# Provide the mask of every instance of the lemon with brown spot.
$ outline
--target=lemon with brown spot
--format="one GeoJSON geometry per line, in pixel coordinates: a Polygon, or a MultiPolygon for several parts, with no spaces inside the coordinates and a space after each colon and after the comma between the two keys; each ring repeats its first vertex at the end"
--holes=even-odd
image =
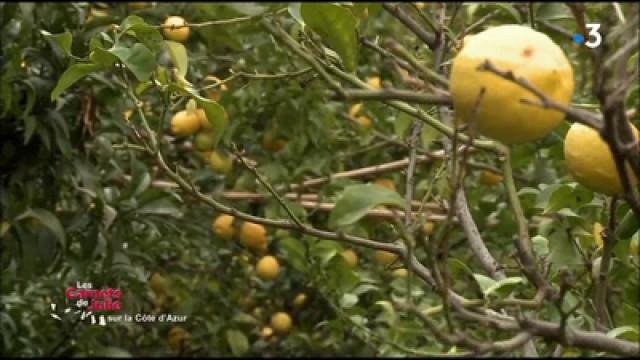
{"type": "Polygon", "coordinates": [[[226,240],[230,240],[233,236],[235,231],[233,226],[234,218],[232,215],[222,214],[215,218],[212,224],[212,230],[214,234],[221,238],[226,240]]]}
{"type": "Polygon", "coordinates": [[[502,182],[503,178],[502,176],[492,171],[487,170],[483,170],[481,174],[481,178],[480,179],[481,183],[487,186],[494,186],[501,182],[502,182]]]}
{"type": "MultiPolygon", "coordinates": [[[[624,189],[621,182],[613,156],[607,144],[600,136],[598,131],[585,125],[578,123],[574,123],[570,128],[565,137],[564,144],[564,156],[566,165],[570,173],[577,182],[593,191],[609,195],[614,195],[622,193],[624,189]]],[[[638,180],[628,163],[626,163],[627,171],[631,175],[630,178],[632,185],[638,184],[638,180]]],[[[639,131],[631,124],[635,138],[639,139],[639,131]]]]}
{"type": "Polygon", "coordinates": [[[163,25],[163,33],[166,39],[178,42],[185,42],[188,38],[190,34],[190,29],[186,21],[183,17],[179,16],[169,16],[165,21],[163,25]]]}
{"type": "Polygon", "coordinates": [[[280,267],[278,260],[274,256],[268,255],[261,258],[258,262],[255,269],[258,277],[265,281],[272,280],[276,279],[279,273],[280,267]]]}
{"type": "Polygon", "coordinates": [[[479,133],[506,144],[524,143],[540,139],[557,127],[565,116],[562,112],[522,103],[521,98],[537,103],[539,99],[533,93],[514,83],[488,71],[482,71],[477,68],[488,60],[501,71],[512,71],[516,77],[526,79],[529,83],[560,104],[569,106],[574,90],[574,79],[572,67],[562,49],[545,34],[523,25],[499,25],[464,38],[462,47],[453,60],[450,79],[450,92],[457,121],[469,122],[473,119],[479,133]],[[484,87],[485,91],[475,114],[480,92],[484,87]]]}

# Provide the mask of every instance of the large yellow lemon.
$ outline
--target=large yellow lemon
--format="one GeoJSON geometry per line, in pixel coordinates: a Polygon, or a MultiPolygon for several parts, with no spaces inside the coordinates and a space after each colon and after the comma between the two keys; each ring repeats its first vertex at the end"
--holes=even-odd
{"type": "Polygon", "coordinates": [[[573,70],[562,49],[546,35],[525,26],[515,25],[500,25],[464,38],[462,50],[457,54],[453,61],[450,79],[450,90],[457,121],[470,122],[481,89],[486,88],[475,122],[479,133],[507,144],[523,143],[539,139],[553,130],[564,117],[563,113],[531,105],[521,103],[519,99],[526,99],[538,102],[537,97],[525,89],[488,71],[478,71],[477,67],[488,60],[500,70],[511,71],[518,77],[523,77],[531,84],[551,98],[562,104],[568,104],[573,96],[574,85],[573,70]]]}
{"type": "Polygon", "coordinates": [[[166,39],[178,42],[184,42],[188,39],[190,32],[190,28],[188,27],[185,19],[179,16],[169,16],[165,21],[163,25],[168,27],[163,28],[163,33],[166,39]]]}
{"type": "Polygon", "coordinates": [[[259,278],[263,280],[273,280],[278,276],[280,267],[278,262],[276,258],[272,256],[268,255],[261,258],[258,262],[256,266],[256,272],[259,278]]]}
{"type": "Polygon", "coordinates": [[[241,243],[248,248],[252,250],[257,251],[261,249],[267,242],[266,230],[264,226],[257,224],[249,222],[244,222],[241,227],[239,236],[241,243]]]}
{"type": "Polygon", "coordinates": [[[282,334],[287,333],[291,329],[292,325],[292,320],[290,316],[285,312],[278,312],[272,315],[270,323],[272,328],[278,333],[282,334]]]}
{"type": "Polygon", "coordinates": [[[179,136],[188,136],[193,134],[197,132],[201,126],[199,117],[196,111],[182,110],[177,113],[172,117],[171,122],[171,130],[174,135],[179,136]]]}
{"type": "MultiPolygon", "coordinates": [[[[585,125],[574,123],[567,133],[564,142],[564,155],[566,164],[569,171],[576,181],[588,188],[594,191],[610,195],[614,195],[622,192],[623,188],[612,154],[606,142],[602,139],[597,131],[585,125]]],[[[634,185],[639,181],[632,173],[631,169],[627,163],[628,174],[631,173],[631,180],[634,185]]],[[[638,130],[632,125],[636,139],[639,138],[638,130]]]]}
{"type": "Polygon", "coordinates": [[[226,240],[232,239],[234,232],[233,223],[234,217],[230,215],[224,214],[215,218],[212,224],[212,231],[218,236],[226,240]]]}

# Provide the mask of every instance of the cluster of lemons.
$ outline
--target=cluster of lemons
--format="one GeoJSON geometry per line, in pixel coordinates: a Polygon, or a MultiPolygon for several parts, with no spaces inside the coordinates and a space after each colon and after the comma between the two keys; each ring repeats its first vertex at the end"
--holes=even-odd
{"type": "MultiPolygon", "coordinates": [[[[525,26],[515,25],[503,25],[490,28],[477,34],[466,36],[463,41],[463,47],[453,60],[450,81],[450,89],[457,121],[473,122],[479,133],[506,144],[516,144],[534,141],[545,136],[558,126],[564,117],[562,112],[522,102],[520,98],[535,103],[541,102],[535,95],[517,84],[486,71],[479,71],[478,67],[488,60],[501,71],[511,71],[517,77],[522,78],[559,104],[569,105],[574,92],[574,80],[572,67],[561,48],[546,35],[525,26]],[[479,95],[484,87],[485,92],[479,100],[479,95]]],[[[591,190],[609,195],[620,194],[623,190],[611,152],[596,130],[575,122],[567,132],[564,142],[565,163],[569,171],[578,182],[591,190]]],[[[639,131],[630,124],[637,139],[639,131]]],[[[637,185],[638,180],[634,175],[632,182],[637,185]]]]}

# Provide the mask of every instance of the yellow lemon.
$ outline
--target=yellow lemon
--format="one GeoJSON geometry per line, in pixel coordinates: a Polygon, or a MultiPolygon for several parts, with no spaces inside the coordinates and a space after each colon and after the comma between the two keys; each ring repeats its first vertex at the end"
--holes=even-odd
{"type": "Polygon", "coordinates": [[[270,323],[275,332],[282,334],[287,333],[291,329],[292,325],[292,320],[290,316],[285,312],[278,312],[272,315],[270,323]]]}
{"type": "Polygon", "coordinates": [[[362,126],[366,128],[370,128],[372,124],[372,122],[369,117],[368,117],[364,115],[360,115],[355,118],[355,122],[362,126]]]}
{"type": "Polygon", "coordinates": [[[375,250],[374,256],[377,262],[381,263],[381,264],[386,266],[393,263],[398,259],[398,255],[397,255],[393,253],[382,250],[375,250]]]}
{"type": "Polygon", "coordinates": [[[597,247],[597,248],[601,248],[603,245],[603,239],[601,233],[603,229],[603,227],[599,222],[595,222],[593,226],[593,235],[595,243],[597,247]]]}
{"type": "Polygon", "coordinates": [[[268,255],[261,258],[258,262],[256,266],[256,272],[259,278],[263,280],[274,280],[278,276],[280,267],[278,262],[276,258],[272,256],[268,255]]]}
{"type": "Polygon", "coordinates": [[[375,89],[377,89],[381,88],[381,81],[380,77],[376,76],[374,76],[367,79],[367,84],[371,87],[375,89]]]}
{"type": "Polygon", "coordinates": [[[516,76],[525,78],[528,82],[559,103],[568,105],[573,95],[574,87],[573,70],[562,49],[546,35],[526,26],[516,25],[500,25],[464,38],[462,50],[456,55],[453,61],[450,79],[450,92],[457,119],[466,122],[471,120],[481,88],[486,88],[481,102],[475,123],[480,134],[484,135],[507,144],[523,143],[539,139],[551,132],[565,117],[561,112],[521,103],[520,98],[540,102],[535,95],[518,85],[487,71],[478,71],[477,67],[488,60],[501,71],[512,71],[516,76]]]}
{"type": "Polygon", "coordinates": [[[206,130],[210,130],[212,127],[208,119],[204,110],[204,109],[200,109],[202,108],[196,110],[200,123],[201,128],[206,130]]]}
{"type": "Polygon", "coordinates": [[[165,21],[163,25],[168,27],[163,28],[163,33],[166,39],[178,42],[184,42],[188,39],[190,32],[190,28],[188,27],[185,19],[179,16],[169,16],[165,21]]]}
{"type": "Polygon", "coordinates": [[[174,326],[169,332],[168,336],[168,340],[170,347],[174,350],[179,350],[186,339],[188,335],[187,331],[183,328],[179,326],[174,326]]]}
{"type": "Polygon", "coordinates": [[[502,181],[503,177],[500,175],[491,171],[487,170],[483,170],[481,174],[481,178],[480,179],[481,183],[487,186],[494,186],[502,181]]]}
{"type": "Polygon", "coordinates": [[[244,222],[241,227],[239,236],[242,244],[248,248],[252,250],[257,251],[261,249],[267,242],[266,230],[264,226],[257,224],[249,222],[244,222]]]}
{"type": "MultiPolygon", "coordinates": [[[[623,190],[622,184],[611,152],[606,142],[602,139],[597,131],[585,125],[574,123],[570,128],[566,135],[564,142],[564,152],[565,162],[569,171],[575,180],[591,190],[609,195],[620,194],[623,190]]],[[[631,168],[626,163],[632,184],[636,184],[639,180],[632,173],[631,168]]],[[[635,136],[637,140],[639,136],[638,130],[632,125],[635,136]]]]}
{"type": "Polygon", "coordinates": [[[395,278],[406,278],[408,275],[408,270],[404,268],[400,268],[392,271],[391,275],[395,278]]]}
{"type": "Polygon", "coordinates": [[[380,178],[382,179],[378,179],[373,183],[376,185],[387,189],[395,192],[396,191],[397,191],[394,183],[392,180],[384,178],[380,178]]]}
{"type": "Polygon", "coordinates": [[[234,234],[234,230],[233,225],[234,217],[226,214],[222,214],[214,219],[212,226],[212,231],[218,236],[226,240],[230,240],[234,234]]]}
{"type": "Polygon", "coordinates": [[[427,221],[423,224],[423,228],[424,234],[428,236],[432,234],[434,229],[435,225],[433,222],[427,221]]]}
{"type": "Polygon", "coordinates": [[[358,260],[357,254],[351,249],[347,249],[342,252],[341,255],[350,267],[354,268],[357,266],[358,260]]]}
{"type": "Polygon", "coordinates": [[[302,293],[298,293],[300,294],[297,294],[293,301],[293,306],[296,308],[302,307],[306,302],[307,298],[306,294],[302,293]]]}
{"type": "Polygon", "coordinates": [[[195,133],[199,130],[200,126],[200,120],[196,111],[183,110],[178,112],[172,117],[171,122],[171,130],[174,135],[179,136],[187,136],[191,135],[195,133]]]}
{"type": "Polygon", "coordinates": [[[362,103],[356,103],[351,106],[349,110],[349,116],[353,118],[357,118],[356,117],[359,113],[363,105],[362,103]]]}
{"type": "Polygon", "coordinates": [[[260,331],[260,336],[264,338],[270,337],[273,333],[274,332],[272,327],[268,326],[264,326],[260,331]]]}

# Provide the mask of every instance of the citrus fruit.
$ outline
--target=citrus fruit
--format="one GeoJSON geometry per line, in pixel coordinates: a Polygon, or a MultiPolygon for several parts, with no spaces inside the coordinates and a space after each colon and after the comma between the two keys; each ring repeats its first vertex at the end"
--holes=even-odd
{"type": "Polygon", "coordinates": [[[374,184],[378,186],[382,187],[395,192],[396,190],[397,192],[395,185],[393,181],[389,179],[382,178],[374,181],[374,184]]]}
{"type": "Polygon", "coordinates": [[[183,25],[187,25],[186,20],[179,16],[169,16],[165,21],[163,25],[168,27],[163,28],[163,33],[166,39],[178,42],[185,42],[189,36],[190,32],[190,28],[183,25]],[[172,28],[172,26],[176,27],[178,28],[172,28]]]}
{"type": "Polygon", "coordinates": [[[269,337],[274,334],[272,333],[274,332],[272,327],[268,326],[264,326],[260,331],[260,336],[265,338],[269,337]]]}
{"type": "Polygon", "coordinates": [[[174,135],[179,136],[187,136],[191,135],[195,133],[199,130],[200,126],[200,120],[196,111],[183,110],[178,112],[172,117],[171,122],[171,130],[174,135]]]}
{"type": "Polygon", "coordinates": [[[418,8],[419,10],[423,10],[427,5],[427,3],[423,2],[417,2],[415,3],[414,3],[417,9],[418,8]]]}
{"type": "Polygon", "coordinates": [[[362,103],[356,103],[351,106],[349,110],[349,116],[353,118],[357,118],[356,117],[359,113],[363,105],[362,103]]]}
{"type": "Polygon", "coordinates": [[[151,276],[150,281],[150,286],[153,291],[157,294],[164,294],[165,292],[165,286],[166,286],[164,277],[155,271],[151,276]]]}
{"type": "Polygon", "coordinates": [[[380,77],[376,76],[374,76],[367,79],[367,84],[371,87],[375,89],[380,89],[381,87],[381,81],[380,77]]]}
{"type": "Polygon", "coordinates": [[[234,232],[233,223],[234,217],[226,214],[222,214],[215,218],[212,224],[212,231],[218,236],[226,240],[232,239],[234,232]]]}
{"type": "Polygon", "coordinates": [[[481,178],[480,179],[481,183],[487,186],[494,186],[502,181],[503,177],[500,175],[491,171],[487,170],[483,170],[481,174],[481,178]]]}
{"type": "Polygon", "coordinates": [[[297,308],[302,307],[306,302],[307,298],[306,294],[302,293],[298,293],[300,294],[297,294],[293,301],[293,306],[297,308]]]}
{"type": "Polygon", "coordinates": [[[267,242],[266,231],[265,227],[261,225],[245,221],[242,225],[240,231],[239,237],[242,244],[248,248],[252,250],[257,251],[261,249],[267,242]]]}
{"type": "Polygon", "coordinates": [[[214,134],[210,131],[204,130],[200,130],[195,136],[193,141],[193,145],[196,150],[202,152],[209,151],[214,148],[214,134]]]}
{"type": "Polygon", "coordinates": [[[231,170],[233,165],[233,161],[230,157],[226,157],[215,151],[214,151],[209,154],[208,160],[210,165],[212,169],[223,174],[228,174],[231,170]]]}
{"type": "Polygon", "coordinates": [[[602,232],[603,228],[603,227],[599,222],[595,222],[593,226],[593,230],[592,231],[595,243],[597,248],[601,248],[603,245],[603,240],[601,232],[602,232]]]}
{"type": "Polygon", "coordinates": [[[359,124],[361,126],[367,128],[371,127],[372,122],[371,122],[370,118],[364,115],[360,115],[355,118],[355,122],[359,124]]]}
{"type": "Polygon", "coordinates": [[[285,312],[277,312],[271,316],[271,320],[270,323],[275,332],[282,334],[287,333],[291,329],[292,325],[292,320],[290,316],[285,312]]]}
{"type": "Polygon", "coordinates": [[[258,262],[256,266],[256,272],[259,278],[263,280],[271,280],[275,279],[278,275],[280,266],[276,258],[272,256],[268,255],[261,258],[258,262]]]}
{"type": "Polygon", "coordinates": [[[475,124],[479,133],[507,144],[530,142],[541,138],[550,132],[560,123],[564,116],[561,112],[521,103],[520,98],[540,102],[535,95],[522,87],[491,72],[477,70],[478,66],[488,60],[501,71],[511,71],[560,104],[568,105],[573,95],[574,85],[573,70],[562,49],[546,35],[526,26],[516,25],[500,25],[464,38],[462,48],[453,61],[450,79],[450,92],[456,114],[456,121],[468,122],[472,118],[481,89],[486,88],[475,120],[475,124]]]}
{"type": "Polygon", "coordinates": [[[204,109],[200,109],[202,108],[196,110],[200,123],[201,128],[206,130],[210,130],[212,128],[211,124],[208,120],[208,119],[204,110],[204,109]]]}
{"type": "Polygon", "coordinates": [[[395,278],[406,278],[408,275],[408,270],[404,268],[400,268],[392,271],[391,275],[395,278]]]}
{"type": "Polygon", "coordinates": [[[174,350],[179,350],[182,345],[188,334],[186,330],[179,326],[175,326],[170,329],[168,336],[168,340],[170,347],[174,350]]]}
{"type": "MultiPolygon", "coordinates": [[[[619,194],[624,190],[611,152],[607,144],[600,136],[598,131],[587,126],[575,122],[568,131],[564,140],[564,155],[566,164],[569,171],[575,180],[586,187],[594,191],[609,195],[619,194]]],[[[631,168],[626,163],[632,184],[636,184],[638,180],[632,173],[631,168]]],[[[638,130],[632,125],[636,140],[639,136],[638,130]]]]}
{"type": "Polygon", "coordinates": [[[263,142],[262,142],[264,149],[268,151],[273,153],[277,152],[281,150],[285,147],[288,142],[286,140],[282,139],[274,139],[271,135],[265,134],[263,138],[263,142]]]}
{"type": "Polygon", "coordinates": [[[341,255],[350,267],[355,268],[357,264],[358,260],[357,254],[351,249],[347,249],[342,252],[341,255]]]}
{"type": "Polygon", "coordinates": [[[433,222],[428,221],[423,224],[423,230],[424,234],[428,236],[432,234],[434,229],[435,225],[433,222]]]}
{"type": "Polygon", "coordinates": [[[132,10],[138,10],[143,9],[149,5],[151,3],[145,2],[127,2],[127,7],[132,10]]]}
{"type": "Polygon", "coordinates": [[[374,256],[377,262],[378,262],[385,266],[391,264],[397,260],[399,256],[395,254],[387,251],[381,250],[375,250],[374,256]]]}

